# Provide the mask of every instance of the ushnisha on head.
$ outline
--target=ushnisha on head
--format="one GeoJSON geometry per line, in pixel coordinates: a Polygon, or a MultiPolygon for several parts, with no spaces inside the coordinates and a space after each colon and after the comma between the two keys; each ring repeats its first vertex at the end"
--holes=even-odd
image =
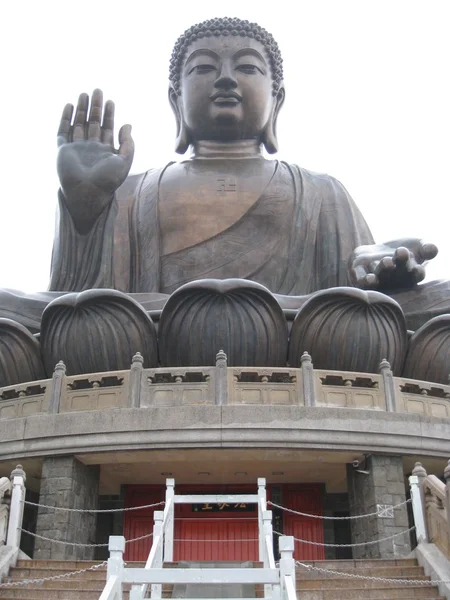
{"type": "Polygon", "coordinates": [[[213,140],[219,142],[230,142],[253,139],[264,145],[269,153],[275,153],[278,149],[276,134],[276,118],[284,100],[283,69],[282,58],[277,44],[271,34],[257,24],[235,18],[215,18],[190,27],[176,42],[171,58],[169,80],[169,99],[177,121],[176,151],[183,154],[191,144],[204,140],[213,140]]]}

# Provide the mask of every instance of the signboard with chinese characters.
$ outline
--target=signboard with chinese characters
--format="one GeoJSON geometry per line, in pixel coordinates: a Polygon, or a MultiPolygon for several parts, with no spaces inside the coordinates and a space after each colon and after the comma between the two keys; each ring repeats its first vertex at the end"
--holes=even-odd
{"type": "Polygon", "coordinates": [[[192,504],[192,512],[206,513],[223,512],[256,512],[256,504],[236,503],[238,504],[218,503],[206,503],[204,504],[192,504]]]}

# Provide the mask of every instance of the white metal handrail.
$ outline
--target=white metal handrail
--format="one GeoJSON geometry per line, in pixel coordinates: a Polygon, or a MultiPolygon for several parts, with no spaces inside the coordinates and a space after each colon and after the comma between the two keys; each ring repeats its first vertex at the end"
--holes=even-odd
{"type": "Polygon", "coordinates": [[[155,600],[162,599],[162,584],[264,584],[264,598],[275,600],[295,600],[295,563],[293,559],[294,541],[292,537],[281,537],[279,542],[281,556],[280,567],[276,567],[273,549],[272,512],[267,510],[265,479],[259,478],[258,483],[258,494],[233,494],[176,495],[174,479],[166,480],[166,499],[164,511],[155,511],[154,516],[153,543],[144,568],[125,568],[122,555],[126,543],[122,536],[111,536],[109,544],[111,557],[108,562],[107,583],[99,600],[122,600],[122,584],[131,584],[130,600],[143,600],[151,585],[151,598],[155,600]],[[174,527],[174,504],[194,504],[196,503],[219,504],[255,503],[258,507],[259,541],[259,559],[263,564],[263,568],[201,568],[185,569],[163,568],[164,563],[169,563],[173,561],[174,527]]]}

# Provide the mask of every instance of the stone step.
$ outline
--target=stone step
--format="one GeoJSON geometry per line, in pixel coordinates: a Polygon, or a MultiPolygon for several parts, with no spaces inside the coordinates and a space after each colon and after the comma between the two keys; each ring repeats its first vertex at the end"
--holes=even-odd
{"type": "MultiPolygon", "coordinates": [[[[98,600],[100,594],[98,591],[82,589],[69,589],[61,582],[59,582],[59,587],[50,589],[42,587],[28,586],[9,588],[0,588],[0,598],[4,599],[5,597],[10,598],[31,600],[31,598],[38,600],[44,599],[51,600],[98,600]]],[[[124,593],[124,597],[128,597],[128,593],[124,593]]]]}
{"type": "Polygon", "coordinates": [[[331,560],[301,561],[302,563],[323,568],[341,570],[348,568],[354,568],[358,569],[363,568],[367,569],[368,568],[393,567],[393,566],[410,567],[417,566],[418,562],[414,557],[409,559],[355,559],[331,560]]]}
{"type": "Polygon", "coordinates": [[[57,568],[62,568],[68,571],[83,569],[99,564],[103,561],[75,560],[44,560],[22,559],[17,561],[16,568],[31,568],[36,567],[48,569],[57,568]]]}
{"type": "MultiPolygon", "coordinates": [[[[403,577],[410,578],[423,575],[423,568],[417,565],[417,566],[402,567],[402,566],[385,567],[355,568],[342,568],[340,567],[333,569],[344,573],[349,573],[367,576],[381,577],[398,578],[403,577]]],[[[326,575],[322,572],[309,570],[296,566],[296,576],[297,580],[308,580],[323,579],[326,575]]],[[[345,578],[345,575],[331,575],[329,576],[338,579],[345,578]]]]}
{"type": "Polygon", "coordinates": [[[381,588],[375,589],[360,588],[356,587],[338,593],[336,590],[298,590],[297,593],[298,600],[342,600],[344,596],[346,600],[411,600],[415,599],[428,600],[441,600],[441,597],[435,588],[430,589],[421,587],[407,587],[399,589],[385,589],[381,588]]]}
{"type": "MultiPolygon", "coordinates": [[[[394,582],[383,582],[345,578],[334,578],[330,577],[316,580],[307,580],[301,581],[297,580],[296,585],[297,590],[308,589],[319,589],[323,590],[332,589],[341,589],[343,590],[359,588],[366,588],[375,589],[382,588],[393,589],[409,587],[416,587],[411,584],[398,583],[394,582]]],[[[420,581],[429,581],[429,577],[424,576],[414,577],[398,578],[401,579],[420,581]]]]}
{"type": "MultiPolygon", "coordinates": [[[[54,568],[52,569],[35,567],[33,568],[12,568],[10,571],[9,576],[11,580],[45,578],[51,575],[58,575],[70,572],[70,569],[64,568],[54,568]]],[[[89,579],[105,581],[106,579],[106,568],[78,574],[75,578],[80,579],[89,579]]]]}

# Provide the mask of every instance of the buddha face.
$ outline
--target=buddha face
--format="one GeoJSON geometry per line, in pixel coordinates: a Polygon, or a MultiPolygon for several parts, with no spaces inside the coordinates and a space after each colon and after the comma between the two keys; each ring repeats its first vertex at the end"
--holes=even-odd
{"type": "Polygon", "coordinates": [[[273,82],[269,57],[263,44],[252,38],[237,36],[224,36],[220,35],[199,39],[189,45],[183,64],[180,82],[181,96],[176,99],[179,112],[190,141],[209,140],[228,141],[246,139],[256,139],[262,141],[265,130],[275,118],[284,89],[275,97],[273,93],[273,82]]]}

